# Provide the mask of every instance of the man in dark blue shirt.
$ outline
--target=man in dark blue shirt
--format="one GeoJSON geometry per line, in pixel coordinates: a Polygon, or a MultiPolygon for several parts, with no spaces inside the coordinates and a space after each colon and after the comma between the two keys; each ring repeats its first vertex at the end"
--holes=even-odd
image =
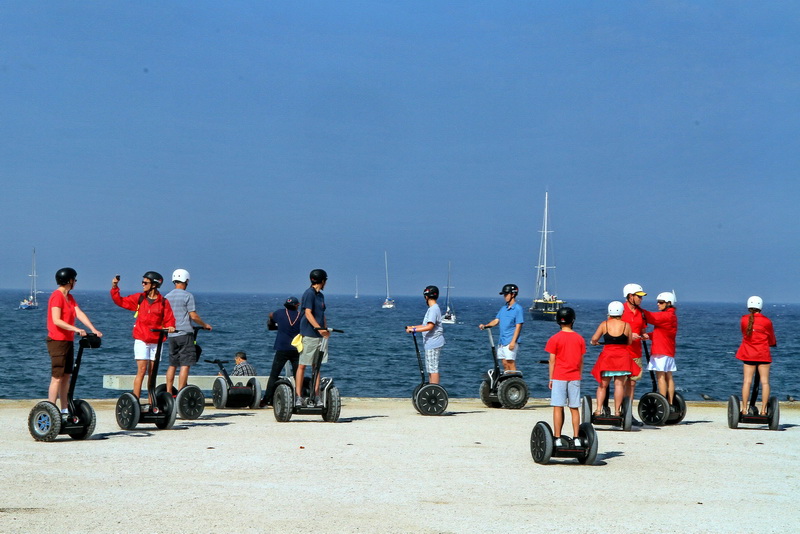
{"type": "Polygon", "coordinates": [[[275,354],[266,390],[260,404],[261,408],[272,404],[275,385],[281,371],[285,366],[287,362],[291,363],[293,377],[297,373],[299,356],[297,349],[291,344],[294,337],[300,333],[300,325],[301,313],[298,299],[292,296],[286,299],[283,308],[270,313],[267,325],[268,329],[277,331],[274,346],[275,354]]]}
{"type": "MultiPolygon", "coordinates": [[[[325,304],[323,290],[327,280],[327,273],[321,269],[313,269],[309,275],[311,286],[304,293],[301,300],[302,314],[300,324],[300,333],[302,337],[303,348],[299,358],[299,364],[296,376],[296,406],[304,406],[307,402],[302,396],[302,386],[304,377],[305,367],[313,364],[314,358],[319,354],[323,338],[329,337],[325,317],[325,304]]],[[[317,381],[313,386],[314,390],[313,398],[308,401],[314,404],[320,404],[319,393],[319,386],[320,376],[317,376],[317,381]]],[[[327,361],[327,350],[321,362],[327,361]]]]}

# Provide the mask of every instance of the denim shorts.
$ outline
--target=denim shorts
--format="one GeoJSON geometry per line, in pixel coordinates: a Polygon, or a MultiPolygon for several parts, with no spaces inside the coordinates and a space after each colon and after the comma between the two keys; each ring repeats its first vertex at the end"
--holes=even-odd
{"type": "Polygon", "coordinates": [[[580,380],[572,380],[568,381],[562,380],[553,380],[551,392],[551,406],[562,407],[567,405],[571,408],[578,408],[580,405],[580,380]]]}

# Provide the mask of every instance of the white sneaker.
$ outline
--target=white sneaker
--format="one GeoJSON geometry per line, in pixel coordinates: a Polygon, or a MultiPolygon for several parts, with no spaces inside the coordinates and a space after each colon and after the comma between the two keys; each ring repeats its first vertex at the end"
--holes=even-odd
{"type": "Polygon", "coordinates": [[[573,439],[573,443],[575,447],[582,447],[582,444],[580,438],[576,437],[573,439]]]}
{"type": "Polygon", "coordinates": [[[555,439],[555,446],[558,447],[562,447],[563,445],[563,443],[560,437],[555,439]]]}

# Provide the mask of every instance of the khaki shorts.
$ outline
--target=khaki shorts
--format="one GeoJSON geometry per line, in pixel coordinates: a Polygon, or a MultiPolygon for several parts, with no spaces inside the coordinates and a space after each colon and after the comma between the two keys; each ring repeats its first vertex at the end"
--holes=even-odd
{"type": "Polygon", "coordinates": [[[48,337],[47,342],[48,351],[51,358],[51,376],[54,378],[60,378],[66,375],[72,375],[74,364],[74,341],[53,340],[48,337]]]}
{"type": "MultiPolygon", "coordinates": [[[[302,365],[309,366],[313,365],[313,360],[323,347],[323,341],[325,338],[320,337],[320,338],[305,336],[302,337],[303,349],[299,356],[299,364],[302,365]]],[[[328,353],[326,349],[321,363],[326,363],[328,360],[328,353]]]]}
{"type": "Polygon", "coordinates": [[[633,375],[630,376],[629,379],[635,382],[641,379],[643,375],[644,368],[642,365],[642,358],[640,357],[638,358],[633,358],[634,363],[636,363],[640,368],[640,370],[639,374],[635,376],[633,375]]]}

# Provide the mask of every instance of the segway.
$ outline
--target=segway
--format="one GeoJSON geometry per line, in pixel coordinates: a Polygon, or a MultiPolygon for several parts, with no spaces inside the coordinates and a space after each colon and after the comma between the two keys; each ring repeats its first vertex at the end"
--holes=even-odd
{"type": "Polygon", "coordinates": [[[576,446],[573,439],[562,435],[560,438],[562,442],[561,446],[556,445],[556,439],[548,423],[539,420],[532,430],[530,441],[530,448],[532,457],[536,463],[547,464],[552,457],[573,458],[577,459],[579,463],[593,465],[596,459],[598,446],[597,435],[591,423],[582,423],[579,427],[580,446],[576,446]]]}
{"type": "Polygon", "coordinates": [[[84,348],[99,348],[102,340],[95,334],[89,333],[80,339],[78,352],[74,362],[68,393],[68,414],[62,414],[60,410],[55,404],[48,401],[43,401],[36,404],[29,414],[28,423],[30,435],[37,441],[44,441],[51,442],[60,434],[68,434],[72,439],[79,440],[88,439],[94,431],[96,423],[95,411],[88,402],[80,399],[73,399],[74,391],[79,373],[84,348]]]}
{"type": "Polygon", "coordinates": [[[429,383],[426,379],[424,366],[417,340],[416,333],[412,333],[418,362],[421,379],[421,383],[414,388],[411,398],[414,407],[421,415],[439,415],[443,413],[448,405],[448,396],[444,387],[438,384],[429,383]]]}
{"type": "Polygon", "coordinates": [[[217,359],[204,361],[215,364],[219,367],[222,376],[215,379],[212,386],[212,401],[216,409],[231,408],[259,408],[262,392],[261,384],[256,377],[251,377],[245,386],[240,382],[234,383],[229,374],[223,365],[230,362],[217,359]]]}
{"type": "Polygon", "coordinates": [[[612,415],[607,403],[604,404],[599,415],[594,415],[592,407],[592,397],[588,395],[582,396],[581,407],[581,423],[590,423],[594,425],[607,425],[620,427],[625,431],[630,431],[632,426],[632,406],[630,398],[626,396],[623,400],[620,412],[620,416],[612,415]]]}
{"type": "MultiPolygon", "coordinates": [[[[660,426],[680,423],[685,417],[687,410],[686,404],[683,398],[678,392],[674,392],[673,402],[671,405],[667,398],[658,392],[656,376],[654,371],[649,371],[652,384],[652,391],[644,394],[639,400],[638,411],[641,420],[646,424],[654,426],[660,426]]],[[[646,344],[643,339],[642,346],[648,365],[650,361],[650,354],[646,344]]]]}
{"type": "MultiPolygon", "coordinates": [[[[341,408],[341,399],[339,391],[331,377],[320,377],[320,395],[321,403],[311,405],[295,406],[295,376],[282,376],[277,380],[273,400],[273,409],[276,422],[288,422],[294,414],[321,415],[323,420],[327,422],[335,422],[339,419],[341,408]]],[[[320,350],[312,363],[312,370],[311,377],[305,376],[301,390],[304,397],[312,398],[317,377],[321,375],[321,363],[324,356],[327,352],[328,338],[322,338],[320,350]]],[[[345,333],[341,330],[328,328],[328,332],[345,333]]]]}
{"type": "Polygon", "coordinates": [[[479,389],[479,397],[485,406],[495,408],[522,409],[526,404],[529,397],[528,388],[521,371],[501,371],[498,363],[496,350],[490,326],[485,328],[488,333],[491,346],[493,368],[487,371],[479,389]]]}
{"type": "Polygon", "coordinates": [[[735,395],[730,396],[727,404],[728,418],[728,425],[730,429],[737,429],[739,424],[745,424],[768,425],[769,430],[779,430],[780,408],[778,400],[776,396],[770,396],[767,405],[767,415],[761,415],[756,405],[756,403],[760,388],[760,377],[757,367],[753,377],[753,385],[747,414],[741,414],[741,405],[739,397],[735,395]]]}
{"type": "MultiPolygon", "coordinates": [[[[171,393],[175,399],[178,414],[182,419],[193,420],[198,419],[204,411],[205,405],[205,397],[202,391],[197,385],[188,384],[178,391],[173,385],[171,393]]],[[[196,341],[198,331],[203,328],[195,326],[193,338],[196,354],[196,362],[203,351],[196,341]]],[[[166,384],[161,384],[156,387],[156,397],[162,391],[166,391],[166,384]]]]}
{"type": "Polygon", "coordinates": [[[151,371],[148,376],[147,388],[148,392],[148,405],[141,406],[137,397],[130,392],[123,393],[118,400],[115,409],[117,423],[120,428],[127,430],[134,430],[139,423],[155,424],[158,429],[170,429],[174,425],[177,414],[177,406],[171,393],[164,389],[157,394],[155,384],[164,340],[168,334],[168,329],[152,329],[151,331],[159,333],[159,337],[155,357],[151,371]]]}

